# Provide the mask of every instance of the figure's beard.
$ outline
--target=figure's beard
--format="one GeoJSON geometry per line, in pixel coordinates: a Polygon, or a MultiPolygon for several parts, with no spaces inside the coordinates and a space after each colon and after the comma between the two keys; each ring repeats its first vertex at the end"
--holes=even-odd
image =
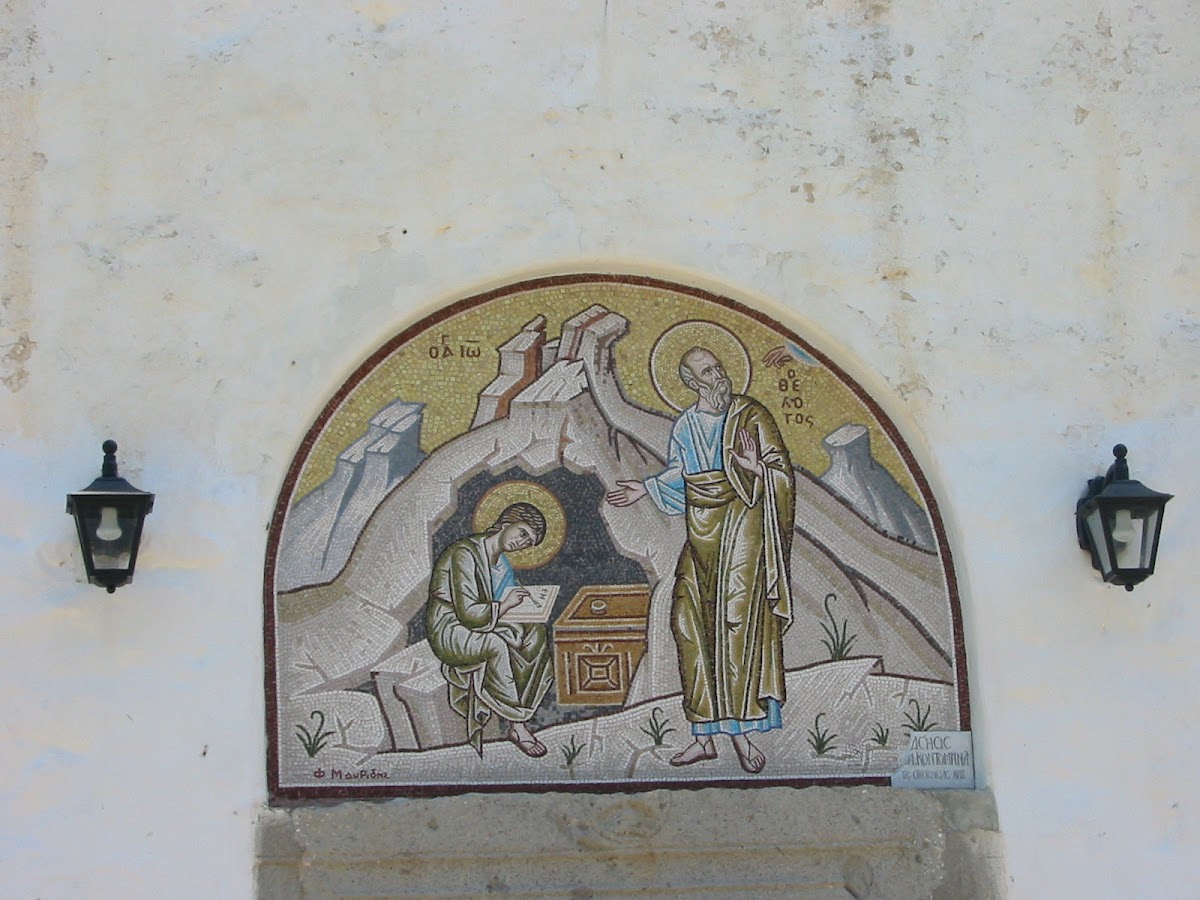
{"type": "Polygon", "coordinates": [[[707,405],[720,412],[725,412],[730,406],[732,394],[732,382],[727,378],[722,378],[710,387],[702,387],[699,393],[707,405]]]}

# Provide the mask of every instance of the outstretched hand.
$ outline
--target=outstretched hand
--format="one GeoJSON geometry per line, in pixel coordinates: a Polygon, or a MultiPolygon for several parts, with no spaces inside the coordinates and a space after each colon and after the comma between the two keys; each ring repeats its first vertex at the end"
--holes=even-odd
{"type": "Polygon", "coordinates": [[[633,480],[618,481],[618,489],[606,493],[606,500],[609,504],[619,507],[629,506],[646,496],[647,490],[642,482],[633,480]]]}
{"type": "Polygon", "coordinates": [[[761,474],[761,459],[759,447],[751,433],[746,429],[739,429],[736,438],[736,449],[731,450],[732,457],[741,467],[749,472],[761,474]]]}

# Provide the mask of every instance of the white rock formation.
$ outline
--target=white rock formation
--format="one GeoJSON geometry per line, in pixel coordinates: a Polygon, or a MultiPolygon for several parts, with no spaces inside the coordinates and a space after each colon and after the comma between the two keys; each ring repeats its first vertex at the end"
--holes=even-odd
{"type": "Polygon", "coordinates": [[[930,550],[935,546],[934,539],[928,516],[897,482],[888,470],[874,460],[871,454],[869,430],[861,424],[846,424],[824,438],[823,445],[831,457],[831,465],[819,479],[877,527],[891,535],[930,550]]]}
{"type": "Polygon", "coordinates": [[[419,444],[423,404],[396,400],[382,409],[370,421],[367,432],[339,455],[333,475],[295,504],[288,514],[281,538],[276,589],[283,591],[328,580],[344,566],[368,518],[384,497],[425,458],[419,444]]]}

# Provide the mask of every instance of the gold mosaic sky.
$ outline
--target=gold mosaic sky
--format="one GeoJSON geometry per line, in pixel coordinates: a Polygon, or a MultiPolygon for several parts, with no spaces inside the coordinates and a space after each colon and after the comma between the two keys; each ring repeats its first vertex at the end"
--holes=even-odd
{"type": "Polygon", "coordinates": [[[839,426],[852,423],[865,425],[870,429],[872,454],[923,508],[924,503],[906,466],[868,409],[827,368],[790,363],[780,369],[763,363],[768,352],[786,343],[784,337],[759,322],[722,305],[657,287],[610,283],[587,283],[540,288],[495,299],[429,327],[383,361],[346,397],[315,444],[299,480],[293,503],[331,476],[337,456],[365,433],[370,419],[382,408],[398,399],[425,404],[420,448],[428,454],[468,429],[474,418],[478,395],[497,375],[499,356],[496,350],[539,314],[545,316],[547,340],[558,338],[563,322],[597,303],[629,320],[629,332],[615,343],[616,369],[627,397],[637,404],[672,417],[676,414],[655,391],[650,374],[650,353],[662,333],[684,320],[706,320],[722,325],[739,338],[748,352],[752,368],[748,393],[771,409],[787,442],[793,462],[820,476],[830,463],[820,441],[839,426]],[[778,390],[790,367],[802,384],[800,392],[778,390]],[[784,413],[812,415],[813,424],[788,424],[784,413]],[[784,398],[803,397],[803,408],[783,407],[784,398]],[[479,357],[461,358],[462,347],[479,348],[479,357]],[[442,347],[450,347],[454,357],[442,357],[442,347]],[[438,358],[432,358],[430,348],[438,349],[438,358]]]}

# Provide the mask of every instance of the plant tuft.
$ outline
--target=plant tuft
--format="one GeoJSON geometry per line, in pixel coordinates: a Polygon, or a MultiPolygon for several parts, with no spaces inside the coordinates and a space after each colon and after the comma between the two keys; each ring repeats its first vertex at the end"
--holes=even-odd
{"type": "Polygon", "coordinates": [[[325,724],[325,714],[318,710],[313,710],[310,714],[310,718],[317,721],[316,728],[311,732],[302,724],[296,724],[296,737],[301,743],[310,758],[314,758],[335,734],[333,730],[323,731],[325,724]]]}
{"type": "Polygon", "coordinates": [[[640,731],[652,739],[656,748],[663,746],[666,735],[677,730],[670,726],[668,720],[660,707],[654,707],[648,720],[647,727],[641,727],[640,731]]]}
{"type": "Polygon", "coordinates": [[[846,659],[857,639],[857,634],[848,634],[848,619],[844,619],[839,627],[829,605],[838,598],[835,593],[828,593],[825,598],[823,604],[829,623],[820,623],[826,637],[820,640],[829,653],[831,662],[846,659]]]}
{"type": "Polygon", "coordinates": [[[565,767],[570,768],[585,746],[581,744],[577,744],[575,735],[571,735],[570,745],[561,745],[560,749],[564,756],[565,760],[565,767]]]}
{"type": "Polygon", "coordinates": [[[906,720],[905,728],[908,733],[930,731],[937,727],[938,723],[929,721],[932,710],[932,703],[928,704],[923,712],[919,703],[915,698],[910,698],[908,704],[914,707],[916,711],[916,715],[908,711],[903,714],[906,720]]]}
{"type": "Polygon", "coordinates": [[[828,729],[822,729],[819,723],[824,713],[817,714],[814,720],[813,728],[808,731],[808,743],[817,756],[823,756],[829,751],[836,748],[832,740],[838,736],[836,733],[830,733],[828,729]]]}

